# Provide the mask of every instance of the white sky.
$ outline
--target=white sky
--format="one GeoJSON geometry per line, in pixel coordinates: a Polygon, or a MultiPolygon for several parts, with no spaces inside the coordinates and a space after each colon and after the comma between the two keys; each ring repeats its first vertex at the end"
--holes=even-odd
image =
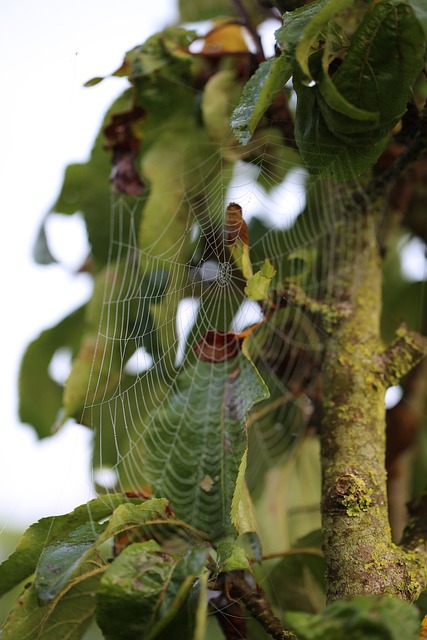
{"type": "MultiPolygon", "coordinates": [[[[22,527],[45,515],[65,512],[89,498],[89,431],[78,427],[67,428],[52,440],[39,443],[32,430],[18,422],[16,389],[19,363],[24,348],[40,331],[56,322],[89,296],[89,284],[84,274],[76,278],[57,266],[41,267],[34,264],[31,257],[33,243],[40,222],[58,194],[65,166],[71,162],[86,161],[105,110],[127,82],[113,78],[93,88],[84,88],[82,83],[95,76],[109,74],[121,64],[124,53],[176,17],[175,0],[123,0],[119,3],[111,0],[15,0],[2,5],[0,25],[0,57],[2,61],[0,115],[1,147],[0,163],[3,239],[0,253],[3,297],[0,388],[2,401],[2,419],[0,427],[0,534],[3,527],[22,527]]],[[[66,234],[71,256],[75,234],[71,232],[66,234]]]]}

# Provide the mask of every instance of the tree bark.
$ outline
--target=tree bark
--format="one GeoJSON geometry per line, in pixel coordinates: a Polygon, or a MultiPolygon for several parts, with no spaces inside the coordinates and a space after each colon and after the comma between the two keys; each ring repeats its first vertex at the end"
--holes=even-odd
{"type": "Polygon", "coordinates": [[[321,432],[322,492],[322,523],[324,534],[324,549],[327,571],[327,597],[329,602],[342,598],[347,599],[364,594],[387,594],[409,601],[415,600],[427,583],[427,558],[424,539],[413,540],[403,548],[392,543],[387,504],[385,461],[385,413],[384,396],[386,388],[411,369],[427,352],[425,340],[416,334],[408,333],[402,328],[395,343],[385,351],[381,343],[380,330],[382,272],[378,248],[375,216],[368,212],[355,211],[339,226],[335,242],[336,266],[331,304],[335,306],[347,301],[352,312],[336,324],[328,339],[322,371],[323,397],[323,412],[321,432]]]}

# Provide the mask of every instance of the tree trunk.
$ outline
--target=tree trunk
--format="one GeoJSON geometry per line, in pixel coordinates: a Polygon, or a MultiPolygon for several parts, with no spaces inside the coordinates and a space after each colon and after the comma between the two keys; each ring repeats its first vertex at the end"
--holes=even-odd
{"type": "Polygon", "coordinates": [[[339,227],[335,242],[336,268],[332,306],[348,303],[352,311],[333,328],[327,343],[322,373],[323,395],[323,412],[321,434],[322,489],[322,523],[324,534],[324,548],[327,570],[327,597],[329,602],[342,598],[346,599],[364,594],[387,594],[411,601],[417,597],[426,583],[426,556],[420,540],[409,539],[405,550],[392,543],[387,504],[385,463],[385,414],[384,397],[386,388],[412,367],[416,359],[421,357],[426,347],[419,336],[401,331],[398,340],[386,352],[381,345],[380,331],[382,270],[378,248],[375,216],[366,212],[354,211],[339,227]]]}

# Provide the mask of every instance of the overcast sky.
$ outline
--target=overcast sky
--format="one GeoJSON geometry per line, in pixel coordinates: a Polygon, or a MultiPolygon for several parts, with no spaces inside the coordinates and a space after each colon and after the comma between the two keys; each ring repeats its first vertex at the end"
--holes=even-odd
{"type": "Polygon", "coordinates": [[[19,361],[26,344],[43,329],[53,324],[89,296],[90,286],[86,275],[74,277],[70,272],[84,251],[79,225],[70,225],[56,249],[71,269],[69,273],[57,266],[39,267],[32,262],[31,253],[38,226],[58,194],[66,164],[86,160],[106,108],[126,84],[125,80],[113,78],[93,88],[84,88],[83,83],[92,77],[111,73],[120,65],[125,52],[176,17],[175,0],[123,0],[119,3],[108,0],[16,0],[3,5],[0,24],[0,46],[2,65],[0,112],[1,141],[2,245],[0,253],[3,297],[2,310],[1,381],[2,419],[0,427],[0,527],[23,526],[42,516],[64,512],[90,497],[89,474],[89,431],[79,427],[67,428],[52,440],[38,443],[31,428],[18,424],[16,391],[19,361]]]}

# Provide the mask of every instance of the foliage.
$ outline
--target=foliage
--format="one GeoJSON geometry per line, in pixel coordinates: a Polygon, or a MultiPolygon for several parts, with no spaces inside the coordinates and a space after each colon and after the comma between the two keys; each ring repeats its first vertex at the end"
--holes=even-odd
{"type": "Polygon", "coordinates": [[[340,601],[335,603],[315,617],[300,613],[289,614],[291,624],[303,640],[341,640],[343,632],[349,640],[361,638],[397,640],[403,636],[408,638],[416,637],[419,627],[419,620],[415,610],[407,604],[396,599],[386,599],[359,597],[350,602],[340,601]]]}
{"type": "MultiPolygon", "coordinates": [[[[288,437],[318,430],[321,399],[319,373],[328,337],[349,311],[327,299],[329,283],[321,275],[329,240],[328,187],[346,181],[366,186],[378,176],[400,179],[399,189],[391,192],[387,213],[382,333],[388,343],[401,320],[419,331],[421,283],[407,283],[400,273],[398,245],[408,232],[426,240],[413,220],[423,195],[416,190],[414,176],[391,175],[389,168],[396,146],[405,149],[415,137],[413,119],[425,102],[424,70],[427,22],[422,2],[407,0],[297,2],[282,16],[267,2],[183,2],[179,4],[184,21],[215,19],[204,33],[170,26],[127,53],[122,65],[113,75],[127,77],[132,87],[111,106],[87,164],[69,166],[54,211],[68,215],[83,212],[92,250],[87,265],[95,283],[89,303],[36,338],[23,357],[20,379],[20,414],[44,438],[70,418],[94,430],[93,466],[112,466],[117,473],[117,493],[105,493],[67,515],[42,519],[27,530],[13,554],[0,566],[1,595],[26,580],[24,589],[3,628],[1,638],[81,638],[94,618],[106,639],[189,637],[195,640],[244,637],[355,638],[417,638],[419,623],[416,607],[391,598],[367,597],[325,605],[324,561],[318,534],[319,509],[292,520],[291,509],[309,508],[319,501],[320,479],[315,436],[288,437]],[[301,165],[306,170],[306,207],[287,229],[272,229],[259,217],[246,224],[239,204],[225,202],[223,194],[240,162],[256,171],[254,181],[267,190],[301,165]],[[49,363],[59,347],[68,347],[74,359],[64,390],[50,378],[49,363]],[[198,301],[195,322],[180,349],[175,321],[180,303],[190,296],[198,301]],[[267,16],[277,19],[276,56],[266,60],[255,31],[267,16]],[[244,300],[256,301],[263,319],[237,332],[231,323],[244,300]],[[151,357],[144,376],[125,368],[140,347],[151,357]],[[216,259],[215,285],[202,273],[216,259]],[[409,301],[396,317],[396,296],[409,301]],[[110,191],[121,194],[114,202],[110,225],[110,191]],[[127,238],[134,240],[131,252],[122,251],[127,238]],[[108,234],[125,240],[112,243],[108,234]],[[296,439],[304,441],[295,454],[296,439]]],[[[45,261],[50,257],[42,227],[35,253],[45,261]]],[[[346,196],[340,201],[348,218],[356,218],[357,206],[346,196]]],[[[426,471],[420,454],[418,477],[426,471]]],[[[342,258],[338,241],[334,261],[342,258]]]]}

